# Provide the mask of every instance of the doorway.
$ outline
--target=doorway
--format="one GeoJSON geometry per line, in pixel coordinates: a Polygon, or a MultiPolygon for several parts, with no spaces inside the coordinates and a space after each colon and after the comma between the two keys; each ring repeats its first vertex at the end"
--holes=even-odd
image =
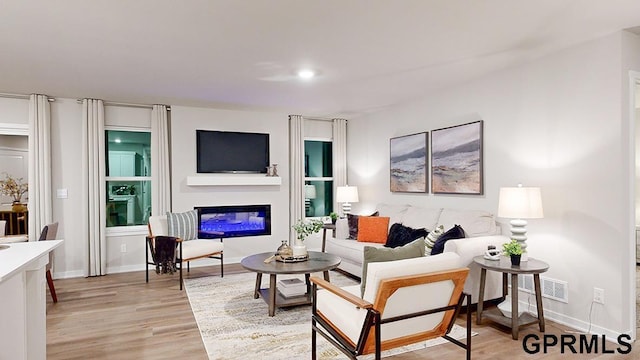
{"type": "MultiPolygon", "coordinates": [[[[28,154],[28,132],[26,124],[23,133],[14,128],[9,131],[5,131],[4,127],[0,127],[0,178],[4,180],[6,176],[10,177],[24,183],[28,182],[29,157],[28,154]]],[[[3,220],[2,232],[0,236],[26,234],[28,233],[28,228],[26,214],[23,212],[14,212],[12,208],[13,197],[5,195],[0,195],[0,220],[3,220]]],[[[21,197],[24,203],[27,200],[25,196],[21,197]]],[[[28,197],[28,193],[24,194],[28,197]]]]}

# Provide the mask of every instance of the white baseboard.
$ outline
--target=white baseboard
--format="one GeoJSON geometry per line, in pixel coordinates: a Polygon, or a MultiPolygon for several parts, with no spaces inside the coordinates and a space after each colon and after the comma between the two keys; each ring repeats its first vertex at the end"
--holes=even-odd
{"type": "MultiPolygon", "coordinates": [[[[146,269],[145,264],[136,264],[134,265],[107,267],[107,274],[130,272],[145,271],[146,269]]],[[[72,270],[74,271],[56,272],[52,274],[54,279],[62,279],[84,277],[84,272],[81,270],[72,270]]],[[[215,265],[219,265],[220,261],[216,259],[199,259],[199,260],[191,262],[190,267],[194,268],[215,265]]],[[[231,264],[240,263],[242,257],[234,258],[228,258],[224,257],[224,265],[231,264]]]]}
{"type": "MultiPolygon", "coordinates": [[[[544,310],[544,316],[545,320],[550,320],[556,323],[567,326],[575,330],[575,332],[588,334],[605,335],[607,341],[616,342],[618,337],[621,333],[592,323],[589,327],[589,323],[579,319],[573,318],[563,314],[554,311],[544,310]]],[[[533,315],[537,317],[537,306],[519,300],[519,308],[525,309],[533,315]]],[[[632,335],[629,331],[628,335],[632,335]]]]}

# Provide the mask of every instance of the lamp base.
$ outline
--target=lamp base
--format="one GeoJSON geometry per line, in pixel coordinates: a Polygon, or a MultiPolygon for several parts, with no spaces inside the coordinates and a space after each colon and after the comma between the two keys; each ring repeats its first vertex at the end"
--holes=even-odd
{"type": "Polygon", "coordinates": [[[511,234],[511,238],[517,241],[521,246],[523,253],[521,256],[521,262],[525,262],[528,261],[527,248],[527,244],[526,242],[527,238],[526,233],[526,229],[527,221],[523,219],[514,219],[510,221],[511,229],[510,227],[511,234]]]}
{"type": "Polygon", "coordinates": [[[349,203],[343,203],[342,206],[343,215],[345,215],[351,213],[351,204],[349,203]]]}

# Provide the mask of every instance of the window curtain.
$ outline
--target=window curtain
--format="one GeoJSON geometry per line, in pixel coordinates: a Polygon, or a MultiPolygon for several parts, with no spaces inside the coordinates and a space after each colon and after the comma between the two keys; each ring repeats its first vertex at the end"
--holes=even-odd
{"type": "Polygon", "coordinates": [[[50,104],[46,95],[31,94],[29,101],[29,135],[28,140],[29,156],[28,191],[29,227],[28,232],[30,241],[37,241],[42,228],[47,224],[52,222],[51,172],[51,138],[50,130],[51,126],[50,111],[50,104]]]}
{"type": "Polygon", "coordinates": [[[162,215],[171,210],[170,166],[169,158],[170,154],[169,145],[169,127],[167,105],[153,105],[151,124],[151,159],[152,191],[152,215],[162,215]]]}
{"type": "MultiPolygon", "coordinates": [[[[337,187],[347,185],[347,157],[346,148],[347,126],[347,120],[343,119],[333,119],[332,129],[333,133],[333,194],[337,194],[337,187]]],[[[339,209],[340,205],[335,200],[335,195],[334,197],[334,209],[339,209]]]]}
{"type": "Polygon", "coordinates": [[[291,228],[298,220],[303,219],[305,215],[304,198],[304,125],[302,115],[289,115],[289,168],[290,186],[289,190],[290,196],[290,243],[296,238],[295,231],[291,228]]]}
{"type": "Polygon", "coordinates": [[[106,189],[105,179],[106,175],[105,146],[104,105],[102,100],[90,99],[83,99],[82,148],[82,208],[77,221],[83,228],[83,233],[86,238],[87,244],[86,251],[85,276],[98,276],[106,274],[106,189]]]}

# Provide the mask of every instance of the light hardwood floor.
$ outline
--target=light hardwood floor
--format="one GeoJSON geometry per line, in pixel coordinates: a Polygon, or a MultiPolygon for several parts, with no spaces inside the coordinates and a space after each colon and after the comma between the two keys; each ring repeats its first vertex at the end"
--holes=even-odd
{"type": "MultiPolygon", "coordinates": [[[[144,272],[131,272],[94,278],[56,279],[55,284],[59,302],[54,305],[48,295],[47,312],[47,359],[168,359],[180,356],[185,359],[208,359],[185,292],[179,290],[177,276],[158,276],[151,272],[151,282],[146,285],[144,272]]],[[[498,327],[485,320],[482,325],[475,325],[475,315],[472,330],[480,333],[472,339],[472,359],[479,360],[512,359],[560,359],[566,357],[574,359],[640,359],[640,342],[634,343],[632,353],[626,355],[614,354],[602,354],[602,344],[598,346],[599,354],[561,354],[559,346],[550,348],[546,354],[541,352],[535,355],[529,355],[524,352],[522,340],[526,334],[536,334],[542,337],[535,325],[520,330],[520,340],[512,341],[510,330],[498,327]]],[[[420,351],[396,355],[393,359],[407,360],[420,359],[464,359],[464,350],[452,344],[445,344],[420,351]]],[[[189,277],[217,275],[220,271],[215,267],[192,268],[189,277]]],[[[563,326],[547,321],[546,334],[567,335],[563,326]]],[[[243,271],[239,264],[231,264],[224,267],[227,274],[243,271]]],[[[617,344],[609,342],[606,346],[607,350],[616,350],[617,344]]],[[[463,318],[459,318],[458,323],[464,326],[463,318]]],[[[257,353],[255,359],[262,359],[257,353]]]]}

